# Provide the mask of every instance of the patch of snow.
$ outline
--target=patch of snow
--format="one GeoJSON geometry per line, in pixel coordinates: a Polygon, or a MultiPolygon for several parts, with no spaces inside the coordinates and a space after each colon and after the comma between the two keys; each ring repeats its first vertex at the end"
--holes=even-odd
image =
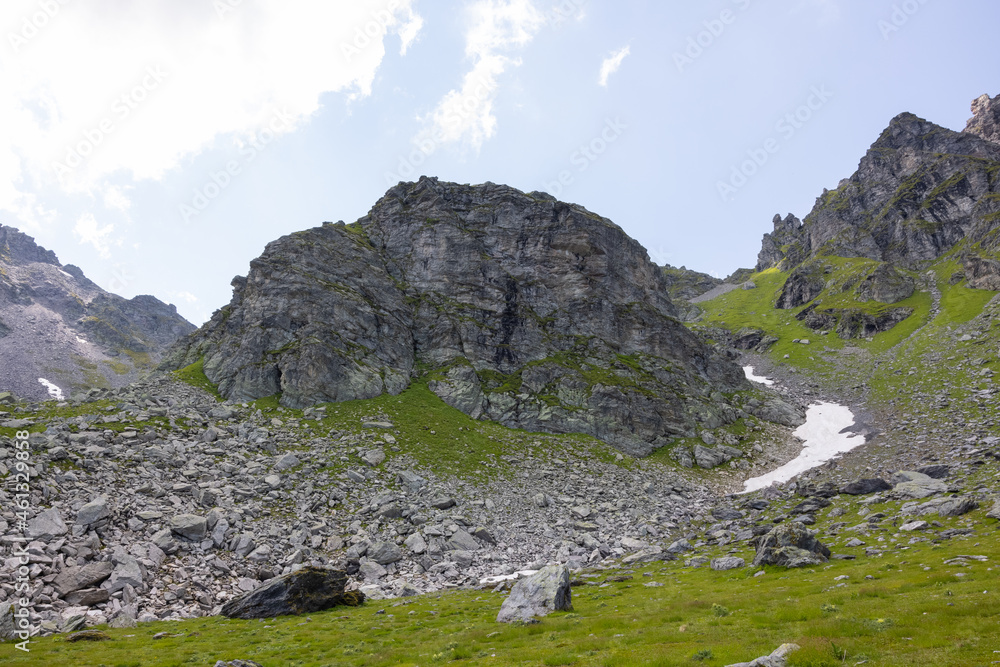
{"type": "Polygon", "coordinates": [[[744,366],[743,368],[745,375],[748,380],[762,384],[769,385],[773,385],[774,381],[765,377],[755,375],[753,366],[744,366]]]}
{"type": "Polygon", "coordinates": [[[88,344],[88,341],[78,336],[76,336],[77,343],[78,342],[82,344],[88,344]]]}
{"type": "Polygon", "coordinates": [[[504,581],[514,580],[535,574],[538,570],[523,570],[507,575],[499,575],[486,577],[480,580],[480,585],[492,585],[500,583],[504,581]]]}
{"type": "Polygon", "coordinates": [[[844,432],[855,423],[854,415],[848,407],[833,403],[821,402],[808,407],[806,415],[806,422],[792,433],[805,442],[803,448],[798,457],[769,473],[746,481],[744,493],[764,488],[774,483],[779,483],[787,481],[796,475],[822,464],[865,443],[865,436],[858,434],[844,432]]]}
{"type": "Polygon", "coordinates": [[[60,273],[61,273],[69,278],[73,279],[73,276],[67,272],[61,269],[59,269],[60,273]]]}
{"type": "Polygon", "coordinates": [[[65,400],[64,397],[63,392],[58,386],[44,378],[38,378],[38,381],[45,386],[47,391],[51,397],[59,401],[65,400]]]}

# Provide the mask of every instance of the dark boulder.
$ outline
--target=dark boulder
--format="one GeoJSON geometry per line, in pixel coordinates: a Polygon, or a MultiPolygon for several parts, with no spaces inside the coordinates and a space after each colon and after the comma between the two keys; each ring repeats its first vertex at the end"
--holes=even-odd
{"type": "Polygon", "coordinates": [[[918,468],[916,471],[934,479],[943,479],[947,478],[950,472],[950,466],[941,464],[931,465],[918,468]]]}
{"type": "Polygon", "coordinates": [[[891,490],[892,486],[884,480],[877,478],[859,480],[848,484],[841,488],[841,493],[849,495],[865,495],[878,492],[891,490]]]}
{"type": "Polygon", "coordinates": [[[361,591],[344,591],[348,581],[346,572],[313,567],[306,568],[272,579],[253,591],[231,600],[222,607],[221,612],[225,617],[246,619],[267,618],[283,615],[295,615],[320,611],[339,605],[358,606],[363,603],[365,596],[361,591]]]}

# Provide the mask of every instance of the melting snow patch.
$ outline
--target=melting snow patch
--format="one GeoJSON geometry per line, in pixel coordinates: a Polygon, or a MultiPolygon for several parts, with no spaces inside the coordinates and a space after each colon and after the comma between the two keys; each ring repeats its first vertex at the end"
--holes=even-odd
{"type": "Polygon", "coordinates": [[[486,577],[480,580],[480,585],[490,585],[497,584],[504,581],[515,580],[535,574],[538,570],[523,570],[507,575],[498,575],[486,577]]]}
{"type": "Polygon", "coordinates": [[[60,273],[61,273],[69,278],[73,279],[73,276],[67,272],[61,269],[59,269],[60,273]]]}
{"type": "Polygon", "coordinates": [[[844,433],[845,430],[854,424],[854,416],[850,409],[838,404],[821,402],[808,407],[806,415],[806,422],[794,431],[794,435],[805,441],[803,448],[798,457],[766,475],[746,480],[744,493],[764,488],[774,483],[784,482],[805,471],[820,465],[837,456],[863,444],[865,440],[864,436],[854,433],[844,433]]]}
{"type": "Polygon", "coordinates": [[[64,401],[64,396],[62,390],[58,386],[43,378],[38,378],[38,381],[45,386],[50,396],[51,397],[59,401],[64,401]]]}
{"type": "Polygon", "coordinates": [[[751,381],[767,385],[773,385],[774,381],[765,377],[759,376],[754,375],[754,370],[753,366],[744,366],[743,368],[746,378],[751,381]]]}
{"type": "Polygon", "coordinates": [[[78,342],[82,344],[88,344],[88,342],[84,339],[78,336],[76,336],[77,343],[78,342]]]}

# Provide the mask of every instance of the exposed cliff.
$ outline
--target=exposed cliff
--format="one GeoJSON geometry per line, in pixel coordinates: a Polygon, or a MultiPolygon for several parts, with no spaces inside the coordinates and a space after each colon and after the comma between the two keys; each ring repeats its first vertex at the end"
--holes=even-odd
{"type": "Polygon", "coordinates": [[[165,367],[178,368],[204,358],[204,371],[226,397],[247,400],[280,393],[283,405],[299,407],[318,402],[366,398],[400,391],[425,370],[432,389],[448,403],[473,416],[533,430],[591,433],[633,454],[644,455],[678,435],[693,435],[697,426],[720,426],[744,414],[722,394],[748,388],[741,369],[679,324],[662,273],[640,245],[607,219],[539,192],[527,194],[499,184],[459,185],[426,178],[391,188],[362,220],[350,225],[328,224],[277,239],[252,263],[247,278],[235,278],[233,300],[197,332],[179,343],[165,367]]]}
{"type": "Polygon", "coordinates": [[[11,391],[20,396],[32,399],[49,398],[50,390],[38,380],[44,378],[67,396],[75,390],[122,386],[155,365],[165,347],[196,328],[178,315],[175,308],[149,296],[139,296],[128,300],[105,291],[88,279],[78,267],[61,265],[53,252],[37,245],[32,238],[13,228],[0,225],[0,387],[0,391],[11,391]]]}
{"type": "Polygon", "coordinates": [[[866,258],[915,266],[917,262],[935,259],[965,238],[994,251],[1000,242],[995,231],[1000,220],[1000,146],[973,134],[950,131],[906,112],[896,117],[860,161],[858,170],[834,191],[825,191],[801,224],[793,215],[774,218],[774,232],[765,235],[757,267],[758,271],[775,266],[790,269],[819,254],[866,258]]]}

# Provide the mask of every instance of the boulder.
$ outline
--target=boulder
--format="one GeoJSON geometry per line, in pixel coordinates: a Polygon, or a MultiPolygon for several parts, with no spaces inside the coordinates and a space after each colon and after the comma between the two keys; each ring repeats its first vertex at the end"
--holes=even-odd
{"type": "Polygon", "coordinates": [[[108,581],[104,586],[111,593],[121,590],[123,590],[128,584],[137,589],[141,588],[143,580],[143,575],[141,567],[137,560],[131,556],[125,556],[114,569],[108,581]]]}
{"type": "Polygon", "coordinates": [[[976,501],[969,498],[961,497],[949,497],[945,498],[935,498],[916,507],[913,513],[917,515],[937,514],[942,517],[955,516],[960,516],[977,509],[979,505],[976,501]]]}
{"type": "Polygon", "coordinates": [[[198,541],[204,538],[207,532],[207,520],[203,517],[191,514],[182,514],[173,517],[170,521],[170,528],[171,532],[181,537],[191,540],[198,541]]]}
{"type": "Polygon", "coordinates": [[[378,542],[369,547],[367,553],[367,557],[372,560],[381,565],[385,565],[399,561],[402,557],[402,551],[395,543],[389,542],[378,542]]]}
{"type": "Polygon", "coordinates": [[[815,538],[816,534],[797,521],[779,525],[757,540],[757,551],[753,565],[777,565],[787,567],[800,567],[827,562],[830,556],[830,550],[815,538]]]}
{"type": "Polygon", "coordinates": [[[948,491],[945,483],[918,472],[910,471],[900,471],[893,475],[892,481],[894,485],[893,492],[903,499],[920,499],[948,491]]]}
{"type": "Polygon", "coordinates": [[[427,485],[427,480],[420,476],[410,471],[401,471],[397,476],[397,482],[401,485],[410,493],[417,493],[427,485]]]}
{"type": "Polygon", "coordinates": [[[0,642],[18,639],[16,623],[13,615],[14,613],[13,605],[8,602],[0,602],[0,642]]]}
{"type": "Polygon", "coordinates": [[[474,551],[480,549],[480,544],[474,537],[467,532],[460,529],[447,541],[447,548],[450,550],[457,550],[474,551]]]}
{"type": "Polygon", "coordinates": [[[841,493],[849,495],[864,495],[892,489],[892,486],[884,480],[877,478],[871,478],[869,479],[862,479],[848,484],[840,489],[841,493]]]}
{"type": "Polygon", "coordinates": [[[408,536],[404,542],[405,546],[416,554],[421,554],[425,552],[428,546],[425,539],[423,537],[418,531],[408,536]]]}
{"type": "Polygon", "coordinates": [[[738,520],[744,518],[744,513],[732,507],[716,507],[711,512],[712,516],[716,519],[720,521],[738,520]]]}
{"type": "Polygon", "coordinates": [[[97,522],[109,516],[110,512],[107,503],[107,497],[101,496],[86,504],[79,510],[75,523],[78,525],[86,526],[97,522]]]}
{"type": "Polygon", "coordinates": [[[988,511],[986,515],[987,517],[1000,520],[1000,499],[994,502],[993,507],[988,511]]]}
{"type": "Polygon", "coordinates": [[[274,469],[280,472],[290,469],[300,464],[302,462],[292,453],[287,453],[278,458],[274,465],[274,469]]]}
{"type": "Polygon", "coordinates": [[[788,663],[787,656],[801,647],[793,643],[786,643],[767,656],[763,656],[749,662],[731,664],[726,667],[787,667],[788,663]]]}
{"type": "Polygon", "coordinates": [[[31,540],[39,540],[45,542],[66,534],[69,530],[63,521],[60,513],[57,508],[51,508],[39,514],[28,522],[26,528],[26,536],[31,540]]]}
{"type": "Polygon", "coordinates": [[[221,614],[230,618],[253,619],[318,612],[338,605],[357,606],[364,602],[364,594],[357,591],[345,591],[348,580],[347,575],[344,571],[310,567],[306,567],[294,572],[271,579],[253,591],[233,599],[222,605],[221,614]]]}
{"type": "Polygon", "coordinates": [[[530,622],[553,611],[572,611],[569,569],[566,565],[552,565],[543,568],[534,574],[518,581],[513,587],[509,596],[503,603],[497,617],[497,622],[511,622],[515,621],[530,622]]]}
{"type": "Polygon", "coordinates": [[[712,559],[710,563],[711,570],[723,571],[741,568],[745,566],[745,561],[743,558],[735,557],[722,557],[720,558],[712,559]]]}
{"type": "Polygon", "coordinates": [[[58,594],[62,596],[72,592],[98,585],[110,576],[114,570],[113,563],[105,561],[86,564],[81,567],[72,567],[64,569],[58,574],[53,582],[53,586],[58,594]]]}
{"type": "Polygon", "coordinates": [[[950,472],[950,466],[941,464],[936,464],[922,467],[917,469],[917,472],[939,480],[947,478],[950,472]]]}
{"type": "Polygon", "coordinates": [[[384,450],[380,448],[375,448],[363,452],[361,455],[362,460],[370,467],[376,467],[386,460],[386,456],[384,450]]]}

